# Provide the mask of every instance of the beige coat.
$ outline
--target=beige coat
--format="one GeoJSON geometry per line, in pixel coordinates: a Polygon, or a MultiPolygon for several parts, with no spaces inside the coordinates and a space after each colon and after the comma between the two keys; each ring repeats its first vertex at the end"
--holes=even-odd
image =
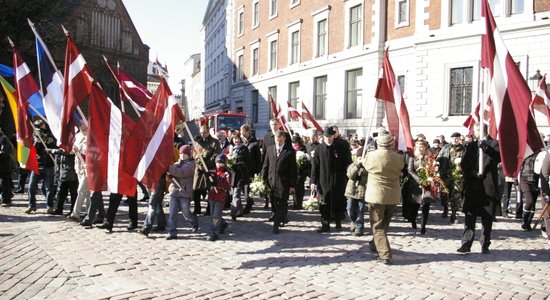
{"type": "Polygon", "coordinates": [[[400,179],[404,166],[404,161],[403,156],[394,151],[395,150],[380,147],[379,149],[369,153],[363,164],[368,174],[368,181],[365,196],[365,200],[369,203],[388,205],[399,204],[401,195],[400,183],[400,179]]]}

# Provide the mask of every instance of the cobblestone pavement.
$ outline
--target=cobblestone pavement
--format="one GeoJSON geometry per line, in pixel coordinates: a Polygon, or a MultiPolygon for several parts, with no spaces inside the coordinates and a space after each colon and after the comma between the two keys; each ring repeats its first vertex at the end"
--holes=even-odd
{"type": "MultiPolygon", "coordinates": [[[[7,299],[214,299],[310,299],[314,298],[329,299],[548,299],[550,292],[550,245],[540,237],[540,231],[521,232],[519,220],[500,218],[494,226],[491,254],[481,254],[479,243],[474,244],[471,254],[461,255],[456,252],[462,231],[462,224],[448,225],[448,220],[440,217],[441,212],[435,208],[430,218],[427,234],[421,235],[396,215],[390,229],[390,240],[394,255],[393,265],[380,264],[369,250],[367,243],[371,236],[356,237],[349,235],[349,226],[344,226],[344,230],[321,234],[314,232],[319,223],[318,212],[290,211],[290,222],[278,236],[271,233],[271,224],[266,221],[269,214],[258,201],[252,213],[229,224],[228,232],[215,242],[205,241],[209,217],[199,217],[202,227],[196,234],[180,219],[178,240],[164,240],[164,233],[154,233],[147,237],[126,230],[128,218],[126,205],[121,205],[113,233],[109,234],[100,229],[86,229],[61,217],[46,215],[44,198],[38,198],[39,208],[37,214],[25,215],[26,197],[17,194],[11,207],[0,209],[0,299],[7,299]]],[[[140,221],[145,217],[146,205],[140,201],[140,221]]]]}

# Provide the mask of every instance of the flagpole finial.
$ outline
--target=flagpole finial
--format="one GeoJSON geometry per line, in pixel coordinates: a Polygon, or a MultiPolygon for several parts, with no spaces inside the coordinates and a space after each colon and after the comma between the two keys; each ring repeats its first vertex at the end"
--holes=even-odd
{"type": "Polygon", "coordinates": [[[11,46],[11,47],[15,47],[14,43],[13,42],[10,37],[7,37],[8,41],[11,46]]]}
{"type": "Polygon", "coordinates": [[[28,18],[27,18],[29,26],[32,28],[34,28],[35,27],[33,22],[28,18]]]}
{"type": "Polygon", "coordinates": [[[102,55],[103,58],[106,63],[108,63],[108,60],[105,55],[102,55]]]}
{"type": "Polygon", "coordinates": [[[67,29],[62,25],[61,26],[64,32],[67,37],[69,36],[69,33],[67,29]]]}

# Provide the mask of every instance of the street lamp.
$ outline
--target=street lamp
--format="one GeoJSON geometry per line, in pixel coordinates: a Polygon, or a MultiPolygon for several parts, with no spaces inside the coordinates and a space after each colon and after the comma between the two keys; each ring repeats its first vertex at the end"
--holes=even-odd
{"type": "Polygon", "coordinates": [[[535,92],[538,86],[539,82],[543,77],[541,74],[539,69],[537,69],[535,74],[529,78],[529,79],[533,81],[533,86],[532,91],[535,92]]]}

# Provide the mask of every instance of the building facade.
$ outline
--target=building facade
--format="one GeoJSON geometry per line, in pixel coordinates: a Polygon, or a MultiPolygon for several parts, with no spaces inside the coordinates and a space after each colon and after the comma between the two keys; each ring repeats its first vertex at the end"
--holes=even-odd
{"type": "MultiPolygon", "coordinates": [[[[330,0],[326,1],[282,0],[234,0],[232,33],[234,48],[230,54],[235,70],[231,91],[231,108],[240,108],[250,116],[251,124],[260,136],[266,132],[271,114],[268,100],[270,96],[286,109],[288,103],[300,110],[302,103],[312,112],[322,126],[336,124],[346,134],[356,133],[360,136],[366,136],[371,128],[385,125],[383,101],[377,101],[374,97],[384,50],[389,46],[389,56],[409,111],[412,134],[423,133],[429,138],[442,134],[450,135],[453,131],[467,132],[462,124],[481,96],[483,73],[480,67],[481,51],[481,35],[484,29],[480,14],[481,0],[330,0]]],[[[492,10],[507,47],[530,86],[536,85],[528,80],[538,69],[543,74],[550,70],[550,4],[543,0],[491,0],[492,10]]],[[[293,121],[290,127],[302,132],[301,122],[293,121]]],[[[537,119],[538,125],[547,125],[545,119],[537,119]]]]}
{"type": "Polygon", "coordinates": [[[233,69],[230,55],[232,47],[233,38],[232,31],[232,16],[230,12],[232,11],[233,0],[210,0],[207,7],[203,22],[202,33],[204,40],[204,47],[201,59],[204,69],[203,73],[204,79],[204,112],[207,113],[219,112],[231,110],[230,90],[231,86],[233,69]]]}
{"type": "Polygon", "coordinates": [[[158,58],[154,61],[149,61],[147,69],[147,89],[153,94],[156,92],[160,85],[160,78],[163,77],[168,81],[169,75],[167,64],[163,65],[159,62],[158,58]]]}
{"type": "Polygon", "coordinates": [[[187,120],[199,119],[204,111],[204,85],[203,76],[201,68],[201,53],[197,53],[192,55],[184,64],[184,70],[185,94],[183,98],[185,100],[184,105],[184,114],[187,120]]]}

